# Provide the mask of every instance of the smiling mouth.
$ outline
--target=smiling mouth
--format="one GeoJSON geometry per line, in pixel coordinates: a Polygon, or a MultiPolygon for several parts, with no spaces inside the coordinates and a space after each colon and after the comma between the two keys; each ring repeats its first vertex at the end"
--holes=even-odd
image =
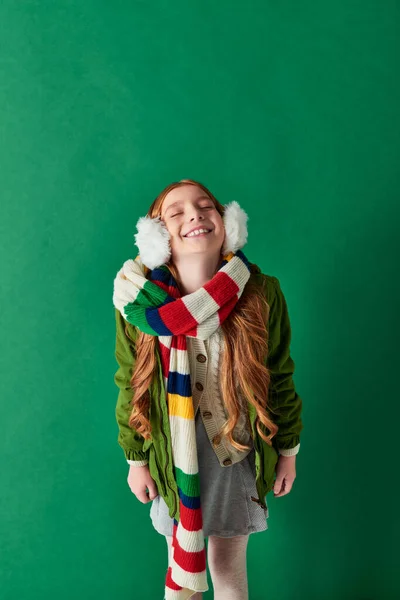
{"type": "Polygon", "coordinates": [[[182,237],[190,239],[192,238],[201,237],[208,235],[213,230],[211,230],[206,233],[202,233],[190,236],[186,235],[182,237]]]}

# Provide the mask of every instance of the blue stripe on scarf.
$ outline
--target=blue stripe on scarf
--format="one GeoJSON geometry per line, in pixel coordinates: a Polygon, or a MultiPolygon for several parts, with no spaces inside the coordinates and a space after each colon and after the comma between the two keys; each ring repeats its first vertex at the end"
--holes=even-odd
{"type": "MultiPolygon", "coordinates": [[[[170,336],[174,335],[164,323],[159,314],[159,310],[154,307],[147,307],[145,310],[145,316],[151,328],[156,332],[158,336],[162,335],[166,336],[170,336]]],[[[170,297],[163,305],[175,300],[174,298],[170,297]]]]}
{"type": "Polygon", "coordinates": [[[168,376],[167,387],[167,392],[173,394],[177,394],[184,397],[191,397],[192,395],[191,383],[190,378],[190,374],[185,375],[174,371],[170,371],[168,376]]]}
{"type": "Polygon", "coordinates": [[[157,267],[151,271],[150,276],[150,280],[162,282],[164,285],[178,289],[177,284],[171,273],[167,267],[161,268],[163,267],[157,267]]]}
{"type": "Polygon", "coordinates": [[[178,491],[180,499],[181,499],[184,506],[188,508],[194,509],[198,509],[200,506],[200,496],[188,496],[184,494],[182,490],[178,487],[178,491]]]}

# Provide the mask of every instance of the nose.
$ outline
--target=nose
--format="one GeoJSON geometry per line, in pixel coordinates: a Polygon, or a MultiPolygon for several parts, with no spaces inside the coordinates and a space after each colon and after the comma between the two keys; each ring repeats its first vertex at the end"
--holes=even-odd
{"type": "Polygon", "coordinates": [[[202,215],[200,207],[198,210],[196,207],[193,207],[190,212],[190,217],[189,217],[191,221],[197,217],[201,220],[202,219],[204,218],[204,215],[202,215]]]}

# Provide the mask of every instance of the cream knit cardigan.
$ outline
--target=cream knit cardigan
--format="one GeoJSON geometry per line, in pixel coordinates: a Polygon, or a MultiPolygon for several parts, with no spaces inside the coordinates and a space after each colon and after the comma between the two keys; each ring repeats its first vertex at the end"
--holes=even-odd
{"type": "MultiPolygon", "coordinates": [[[[233,464],[244,459],[251,450],[253,444],[248,423],[245,412],[242,413],[233,432],[234,438],[240,442],[251,446],[250,450],[240,451],[224,439],[218,444],[214,445],[215,435],[226,419],[227,415],[221,396],[219,382],[219,376],[222,357],[223,341],[223,330],[219,327],[207,340],[201,340],[197,338],[187,337],[188,354],[191,374],[193,404],[196,416],[198,410],[211,412],[213,417],[203,420],[206,431],[222,467],[224,459],[229,458],[233,464]],[[199,354],[205,355],[207,360],[201,363],[196,359],[199,354]],[[199,391],[196,386],[199,381],[203,386],[203,390],[199,391]]],[[[296,455],[300,447],[300,443],[292,449],[279,449],[279,453],[284,456],[296,455]]],[[[126,459],[131,466],[142,466],[147,464],[147,460],[134,461],[126,459]]]]}

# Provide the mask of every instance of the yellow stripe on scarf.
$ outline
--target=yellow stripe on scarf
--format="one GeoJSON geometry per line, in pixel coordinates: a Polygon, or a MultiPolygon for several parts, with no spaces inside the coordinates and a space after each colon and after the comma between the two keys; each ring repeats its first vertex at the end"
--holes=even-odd
{"type": "Polygon", "coordinates": [[[194,419],[194,414],[192,398],[191,396],[187,397],[182,396],[178,394],[174,394],[168,393],[168,411],[169,415],[174,416],[178,416],[187,419],[194,419]]]}

